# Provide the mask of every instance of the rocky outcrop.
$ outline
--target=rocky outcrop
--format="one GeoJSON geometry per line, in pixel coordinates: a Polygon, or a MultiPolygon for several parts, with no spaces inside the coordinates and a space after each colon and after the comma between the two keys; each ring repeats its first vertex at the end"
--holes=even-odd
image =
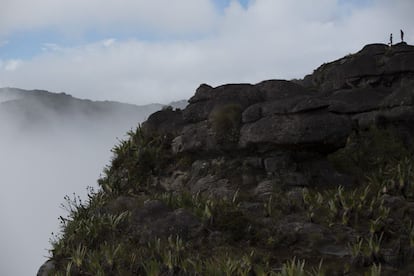
{"type": "MultiPolygon", "coordinates": [[[[409,239],[404,220],[412,216],[414,207],[405,200],[411,195],[400,186],[409,185],[401,180],[412,172],[410,164],[407,174],[402,173],[404,163],[390,169],[387,157],[401,145],[393,144],[389,153],[381,148],[388,140],[380,141],[381,159],[374,159],[375,166],[383,161],[380,173],[388,172],[380,177],[387,177],[396,172],[400,180],[378,181],[365,188],[357,187],[368,175],[360,175],[357,171],[372,168],[371,159],[364,163],[365,155],[370,155],[372,141],[362,141],[364,132],[374,126],[381,129],[394,128],[407,146],[414,140],[414,47],[401,43],[391,47],[381,44],[367,45],[359,52],[322,66],[302,81],[269,80],[254,84],[230,84],[214,87],[202,83],[184,110],[165,109],[151,115],[134,137],[119,148],[106,177],[99,181],[110,202],[102,209],[131,213],[125,230],[128,240],[142,246],[158,237],[171,239],[179,236],[191,246],[192,253],[208,247],[203,254],[209,254],[223,245],[234,248],[251,247],[272,254],[286,250],[282,255],[310,257],[319,256],[342,264],[344,259],[365,265],[384,261],[376,255],[398,255],[402,249],[408,257],[413,254],[408,247],[394,248],[390,243],[409,239]],[[373,235],[381,242],[381,231],[387,232],[386,248],[369,257],[351,256],[350,244],[372,243],[373,235]],[[353,162],[354,175],[345,170],[338,171],[341,164],[346,167],[349,160],[353,162]],[[333,153],[343,163],[338,165],[331,157],[333,153]],[[342,152],[345,147],[357,150],[342,152]]],[[[170,272],[178,268],[171,265],[170,272]]],[[[344,270],[331,275],[342,274],[344,270]]]]}
{"type": "MultiPolygon", "coordinates": [[[[177,155],[188,154],[209,156],[202,159],[209,169],[209,173],[200,175],[192,169],[182,174],[177,187],[176,173],[163,179],[162,183],[174,183],[175,188],[179,187],[188,189],[194,193],[201,192],[211,195],[227,197],[239,188],[235,181],[227,175],[218,175],[214,164],[224,155],[227,163],[245,160],[256,160],[256,176],[249,183],[253,193],[265,194],[271,187],[283,182],[289,186],[303,186],[333,183],[344,185],[352,183],[352,178],[338,173],[326,162],[326,155],[343,147],[352,131],[366,129],[374,125],[378,126],[391,124],[404,129],[408,140],[413,133],[414,104],[414,82],[409,78],[414,71],[414,47],[401,43],[391,47],[381,44],[367,45],[359,52],[322,66],[300,83],[281,80],[269,80],[254,84],[231,84],[214,87],[204,84],[200,85],[195,94],[189,101],[189,105],[182,111],[163,110],[152,115],[144,125],[151,125],[153,130],[174,134],[171,143],[172,152],[177,155]],[[239,116],[229,119],[225,115],[231,112],[240,112],[239,116]],[[217,187],[221,187],[222,191],[216,192],[217,187]]],[[[242,177],[252,179],[246,172],[241,172],[242,177]]]]}
{"type": "Polygon", "coordinates": [[[399,86],[400,80],[412,79],[414,72],[414,47],[403,42],[389,47],[384,44],[374,44],[366,45],[362,50],[355,54],[351,54],[338,60],[321,66],[311,75],[306,77],[306,83],[310,83],[319,90],[323,92],[330,92],[342,89],[346,89],[358,87],[376,87],[380,86],[391,87],[399,86]]]}

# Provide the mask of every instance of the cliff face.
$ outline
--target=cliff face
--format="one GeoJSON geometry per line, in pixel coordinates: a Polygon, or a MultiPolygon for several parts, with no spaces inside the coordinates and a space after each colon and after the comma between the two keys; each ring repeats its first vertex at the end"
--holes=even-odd
{"type": "Polygon", "coordinates": [[[329,275],[347,272],[358,273],[368,269],[379,269],[386,273],[395,269],[414,271],[410,265],[414,252],[414,202],[413,164],[411,159],[414,134],[414,47],[401,43],[391,47],[380,44],[367,45],[357,53],[323,65],[302,81],[269,80],[256,84],[231,84],[215,87],[204,84],[199,87],[184,110],[165,109],[152,114],[144,124],[113,149],[114,157],[103,178],[99,180],[102,190],[92,193],[88,203],[75,203],[69,218],[62,219],[63,233],[53,245],[51,262],[58,272],[68,268],[74,276],[101,271],[106,274],[220,275],[227,272],[231,275],[267,275],[285,269],[300,269],[301,261],[282,264],[295,256],[315,265],[323,258],[323,269],[329,275]]]}

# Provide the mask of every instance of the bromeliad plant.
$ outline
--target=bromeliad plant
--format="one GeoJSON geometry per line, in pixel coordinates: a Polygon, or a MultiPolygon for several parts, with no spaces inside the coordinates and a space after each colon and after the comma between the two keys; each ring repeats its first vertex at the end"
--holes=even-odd
{"type": "Polygon", "coordinates": [[[124,193],[132,193],[134,194],[147,191],[148,192],[150,188],[148,183],[150,176],[160,174],[167,162],[171,158],[171,154],[169,150],[171,137],[167,135],[158,135],[154,133],[146,133],[139,125],[136,130],[127,132],[128,138],[119,142],[112,150],[113,156],[110,166],[104,168],[104,176],[98,182],[105,192],[114,196],[124,193]]]}

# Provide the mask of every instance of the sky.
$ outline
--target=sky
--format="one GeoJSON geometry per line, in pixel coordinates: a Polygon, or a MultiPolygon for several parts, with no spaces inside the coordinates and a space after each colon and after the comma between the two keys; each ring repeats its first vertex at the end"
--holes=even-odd
{"type": "Polygon", "coordinates": [[[138,104],[163,103],[191,97],[202,82],[215,86],[227,83],[256,83],[266,79],[281,79],[302,78],[323,63],[360,50],[367,43],[388,43],[390,33],[394,33],[394,41],[399,42],[399,29],[405,30],[405,41],[414,41],[414,18],[411,13],[414,9],[414,1],[408,0],[167,0],[0,0],[0,87],[17,87],[27,89],[43,89],[55,92],[65,92],[76,97],[97,100],[113,100],[138,104]]]}

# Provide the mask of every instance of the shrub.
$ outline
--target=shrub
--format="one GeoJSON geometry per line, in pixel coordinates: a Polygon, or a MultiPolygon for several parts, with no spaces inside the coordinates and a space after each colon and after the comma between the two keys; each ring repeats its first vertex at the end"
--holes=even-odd
{"type": "Polygon", "coordinates": [[[242,109],[240,105],[234,104],[230,104],[223,106],[212,112],[210,119],[213,131],[214,131],[215,137],[217,143],[225,148],[233,145],[237,143],[239,139],[239,134],[241,123],[241,117],[242,109]]]}
{"type": "Polygon", "coordinates": [[[367,130],[352,133],[348,139],[346,146],[328,157],[338,170],[343,172],[352,174],[362,178],[368,174],[388,164],[401,159],[409,154],[410,150],[407,146],[392,128],[383,129],[381,128],[373,127],[367,130]]]}

